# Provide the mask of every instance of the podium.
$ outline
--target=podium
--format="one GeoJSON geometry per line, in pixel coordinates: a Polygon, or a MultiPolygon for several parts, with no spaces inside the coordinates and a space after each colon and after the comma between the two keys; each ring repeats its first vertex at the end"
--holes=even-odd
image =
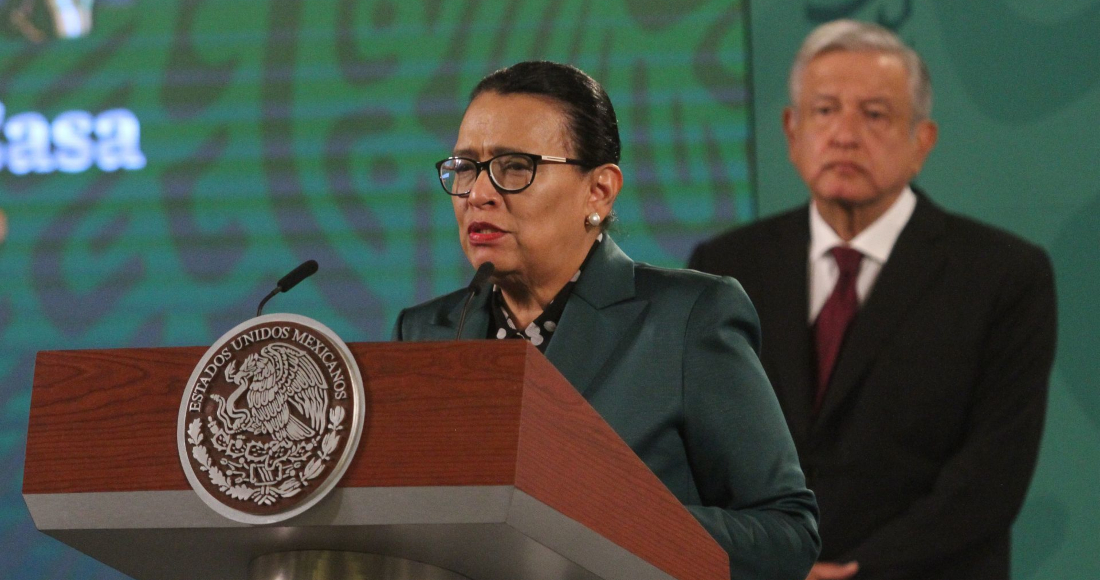
{"type": "Polygon", "coordinates": [[[358,343],[348,345],[364,377],[367,416],[358,450],[337,488],[313,508],[279,524],[255,526],[230,521],[206,506],[188,484],[177,452],[177,418],[185,384],[207,347],[42,351],[36,361],[27,442],[23,495],[34,522],[41,531],[138,580],[245,580],[250,563],[273,554],[320,550],[374,554],[428,564],[474,580],[653,579],[728,580],[728,555],[538,350],[522,340],[405,343],[358,343]]]}

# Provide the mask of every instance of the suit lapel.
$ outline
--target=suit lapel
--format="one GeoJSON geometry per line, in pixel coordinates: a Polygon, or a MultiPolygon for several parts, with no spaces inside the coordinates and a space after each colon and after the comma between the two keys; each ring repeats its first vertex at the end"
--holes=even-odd
{"type": "Polygon", "coordinates": [[[833,376],[823,402],[817,424],[822,424],[862,380],[908,313],[910,308],[942,270],[946,260],[946,255],[940,241],[944,226],[944,214],[921,194],[910,221],[902,231],[889,258],[880,273],[869,296],[852,323],[835,366],[833,376]]]}
{"type": "Polygon", "coordinates": [[[585,268],[564,310],[557,329],[546,351],[546,356],[572,385],[582,394],[590,388],[623,339],[628,335],[648,303],[642,300],[634,300],[634,264],[605,233],[604,240],[585,268]]]}
{"type": "MultiPolygon", "coordinates": [[[[472,299],[466,316],[461,339],[484,339],[489,325],[489,298],[493,288],[488,284],[481,292],[472,299]]],[[[458,327],[461,314],[465,301],[465,294],[462,298],[450,311],[440,311],[432,325],[433,338],[444,340],[453,340],[458,327]]]]}
{"type": "Polygon", "coordinates": [[[764,262],[765,273],[759,277],[766,283],[767,291],[760,290],[757,296],[751,296],[759,311],[763,331],[761,357],[768,371],[778,398],[786,412],[788,425],[796,439],[801,440],[808,434],[811,421],[812,392],[811,359],[812,347],[806,314],[808,293],[807,260],[809,244],[809,217],[807,210],[792,213],[778,230],[779,236],[774,247],[777,254],[764,262]]]}

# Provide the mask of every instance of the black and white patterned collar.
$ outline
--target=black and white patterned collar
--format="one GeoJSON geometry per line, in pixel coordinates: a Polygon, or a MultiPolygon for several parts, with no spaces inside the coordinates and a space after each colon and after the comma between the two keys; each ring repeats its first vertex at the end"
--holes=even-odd
{"type": "Polygon", "coordinates": [[[490,301],[491,318],[489,328],[488,338],[497,339],[523,339],[530,342],[544,353],[558,325],[572,291],[593,254],[604,239],[602,232],[597,238],[579,269],[559,291],[540,315],[522,330],[517,328],[506,306],[502,291],[499,286],[493,285],[490,301]]]}

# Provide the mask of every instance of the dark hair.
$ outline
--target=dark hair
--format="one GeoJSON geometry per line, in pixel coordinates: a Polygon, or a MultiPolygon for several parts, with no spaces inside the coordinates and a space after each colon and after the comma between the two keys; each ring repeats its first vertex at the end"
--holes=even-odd
{"type": "Polygon", "coordinates": [[[483,78],[473,90],[470,96],[471,101],[483,92],[495,92],[503,95],[514,94],[526,94],[546,96],[560,103],[569,121],[569,131],[574,149],[573,156],[592,168],[607,163],[619,164],[621,148],[617,119],[610,99],[600,84],[578,68],[569,65],[546,61],[526,61],[496,71],[483,78]]]}

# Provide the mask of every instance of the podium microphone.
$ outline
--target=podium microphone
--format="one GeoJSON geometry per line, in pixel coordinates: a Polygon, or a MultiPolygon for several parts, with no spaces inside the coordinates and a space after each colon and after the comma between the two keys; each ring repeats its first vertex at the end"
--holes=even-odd
{"type": "Polygon", "coordinates": [[[463,330],[467,313],[473,298],[475,296],[481,292],[490,276],[494,273],[495,267],[492,262],[484,262],[477,270],[468,287],[466,300],[461,313],[457,331],[455,337],[455,341],[460,338],[463,330]]]}
{"type": "Polygon", "coordinates": [[[305,261],[278,281],[276,287],[259,303],[256,316],[260,316],[264,305],[275,295],[282,292],[287,292],[303,280],[318,271],[318,263],[313,259],[305,261]]]}

